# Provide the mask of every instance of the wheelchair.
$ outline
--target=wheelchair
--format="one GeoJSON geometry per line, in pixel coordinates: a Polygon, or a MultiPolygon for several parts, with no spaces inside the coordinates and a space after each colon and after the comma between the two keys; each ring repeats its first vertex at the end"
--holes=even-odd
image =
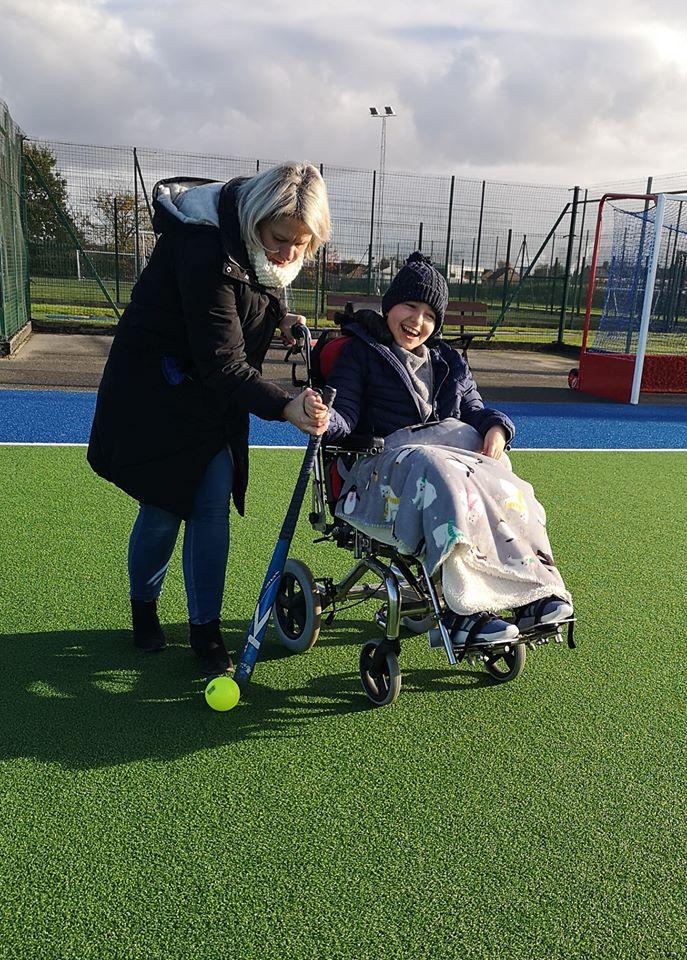
{"type": "MultiPolygon", "coordinates": [[[[571,649],[575,647],[573,633],[575,617],[556,623],[537,625],[521,632],[517,639],[480,647],[458,646],[451,640],[450,623],[454,615],[443,600],[440,570],[431,575],[421,556],[404,555],[391,545],[374,540],[334,513],[345,475],[357,458],[377,455],[384,450],[384,439],[353,434],[339,444],[322,444],[314,468],[309,522],[318,536],[314,543],[328,541],[353,554],[354,566],[338,583],[331,577],[316,577],[307,565],[294,557],[287,560],[273,607],[273,624],[280,643],[291,652],[302,653],[314,647],[323,625],[330,625],[340,612],[367,600],[381,602],[374,619],[383,636],[363,644],[359,659],[359,675],[365,695],[374,707],[392,704],[401,690],[401,634],[429,634],[430,646],[442,647],[451,668],[465,662],[472,666],[482,665],[495,683],[509,682],[519,677],[525,666],[527,653],[551,642],[566,643],[571,649]],[[374,583],[362,582],[371,575],[374,583]]],[[[305,383],[296,380],[294,364],[292,378],[297,386],[323,383],[345,338],[340,336],[322,346],[317,359],[318,371],[313,378],[312,344],[307,327],[293,326],[298,345],[290,350],[285,360],[300,352],[305,362],[307,377],[305,383]]]]}

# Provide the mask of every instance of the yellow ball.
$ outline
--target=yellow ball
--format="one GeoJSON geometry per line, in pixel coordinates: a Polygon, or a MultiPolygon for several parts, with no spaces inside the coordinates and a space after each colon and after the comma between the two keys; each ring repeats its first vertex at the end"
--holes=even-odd
{"type": "Polygon", "coordinates": [[[231,710],[236,706],[240,698],[240,690],[236,682],[230,676],[219,676],[210,681],[205,690],[205,697],[208,704],[213,710],[222,712],[231,710]]]}

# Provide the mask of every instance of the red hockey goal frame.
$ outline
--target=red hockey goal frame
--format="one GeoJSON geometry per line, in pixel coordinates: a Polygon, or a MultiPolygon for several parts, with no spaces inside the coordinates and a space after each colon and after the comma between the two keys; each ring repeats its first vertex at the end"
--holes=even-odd
{"type": "MultiPolygon", "coordinates": [[[[649,393],[687,393],[687,356],[656,355],[640,352],[636,354],[590,352],[587,348],[593,298],[596,282],[601,232],[605,207],[611,200],[638,200],[658,202],[660,194],[623,194],[607,193],[600,198],[587,294],[577,388],[584,392],[620,402],[638,402],[639,391],[649,393]],[[634,386],[636,362],[642,363],[641,381],[634,386]]],[[[683,194],[676,199],[685,199],[683,194]]]]}

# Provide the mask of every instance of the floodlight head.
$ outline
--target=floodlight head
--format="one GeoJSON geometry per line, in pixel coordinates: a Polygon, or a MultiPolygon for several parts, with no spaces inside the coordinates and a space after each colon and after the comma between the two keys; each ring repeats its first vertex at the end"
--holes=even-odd
{"type": "Polygon", "coordinates": [[[373,106],[369,107],[369,108],[371,116],[375,117],[380,116],[380,115],[376,107],[373,106]]]}
{"type": "Polygon", "coordinates": [[[385,114],[388,116],[395,116],[395,113],[392,107],[388,106],[385,106],[384,111],[385,109],[385,114]]]}

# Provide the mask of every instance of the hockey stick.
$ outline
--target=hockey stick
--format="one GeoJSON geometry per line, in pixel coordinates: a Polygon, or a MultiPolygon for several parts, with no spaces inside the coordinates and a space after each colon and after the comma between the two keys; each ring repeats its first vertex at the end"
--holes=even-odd
{"type": "MultiPolygon", "coordinates": [[[[234,674],[234,679],[241,691],[244,691],[251,677],[269,621],[299,515],[311,471],[315,462],[321,442],[321,436],[311,436],[305,454],[287,512],[260,593],[256,607],[248,628],[246,641],[237,667],[234,674]]],[[[336,391],[328,386],[322,389],[322,397],[327,406],[331,407],[336,391]]]]}

